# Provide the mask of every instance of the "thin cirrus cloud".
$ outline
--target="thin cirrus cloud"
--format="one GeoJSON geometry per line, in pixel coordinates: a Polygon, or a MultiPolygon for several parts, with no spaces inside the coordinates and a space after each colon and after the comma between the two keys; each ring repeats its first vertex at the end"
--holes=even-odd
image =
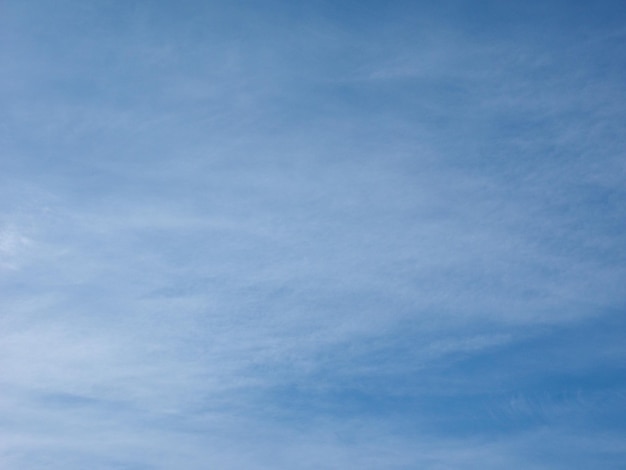
{"type": "Polygon", "coordinates": [[[306,3],[197,2],[121,4],[35,1],[3,4],[2,139],[0,221],[0,462],[4,468],[248,468],[618,468],[624,456],[623,305],[624,256],[623,73],[623,13],[618,3],[531,2],[526,6],[422,2],[306,3]]]}

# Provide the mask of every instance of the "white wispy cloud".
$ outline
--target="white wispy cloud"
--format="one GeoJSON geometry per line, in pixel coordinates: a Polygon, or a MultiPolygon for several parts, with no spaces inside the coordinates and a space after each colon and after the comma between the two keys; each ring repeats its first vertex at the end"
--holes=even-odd
{"type": "Polygon", "coordinates": [[[7,227],[0,229],[0,267],[7,269],[17,269],[21,253],[28,249],[28,245],[30,244],[30,240],[18,230],[14,227],[7,227]]]}
{"type": "MultiPolygon", "coordinates": [[[[592,392],[582,401],[553,398],[597,361],[612,371],[624,353],[604,325],[594,351],[566,343],[564,357],[549,348],[567,328],[586,330],[624,305],[623,185],[621,83],[614,36],[576,41],[566,47],[557,33],[480,35],[452,27],[442,19],[412,23],[391,8],[389,25],[353,9],[354,22],[325,7],[278,5],[272,13],[251,5],[183,4],[178,11],[164,5],[45,5],[32,9],[9,2],[8,36],[14,46],[4,57],[2,135],[7,151],[0,161],[0,306],[0,464],[7,468],[364,468],[560,468],[559,455],[574,441],[586,444],[584,459],[606,453],[609,469],[623,448],[592,392]],[[564,425],[594,418],[608,429],[604,451],[596,436],[583,437],[579,424],[567,432],[564,425]],[[533,373],[563,379],[542,396],[533,373]],[[529,353],[520,360],[516,347],[529,353]],[[543,443],[556,442],[554,453],[543,443]]],[[[612,408],[619,409],[624,398],[612,390],[612,408]]]]}

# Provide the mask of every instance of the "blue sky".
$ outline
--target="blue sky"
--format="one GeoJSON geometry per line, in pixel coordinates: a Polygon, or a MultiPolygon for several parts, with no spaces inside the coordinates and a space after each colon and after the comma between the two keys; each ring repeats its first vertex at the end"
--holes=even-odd
{"type": "Polygon", "coordinates": [[[0,5],[0,467],[8,470],[145,469],[618,469],[626,463],[626,156],[626,3],[619,1],[194,1],[3,1],[0,5]]]}

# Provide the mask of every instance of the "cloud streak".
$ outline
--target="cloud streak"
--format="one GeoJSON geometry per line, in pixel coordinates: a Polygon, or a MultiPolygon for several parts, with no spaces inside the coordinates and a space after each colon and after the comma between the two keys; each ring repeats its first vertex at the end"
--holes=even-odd
{"type": "Polygon", "coordinates": [[[3,156],[0,160],[0,437],[0,464],[5,468],[337,468],[572,468],[600,461],[604,468],[619,468],[624,407],[622,326],[624,263],[624,167],[622,161],[623,33],[604,7],[579,7],[561,24],[557,3],[468,11],[456,4],[447,12],[423,2],[289,5],[271,1],[271,11],[248,3],[188,2],[175,8],[162,4],[126,6],[96,2],[89,5],[7,2],[4,32],[12,47],[3,53],[3,156]]]}

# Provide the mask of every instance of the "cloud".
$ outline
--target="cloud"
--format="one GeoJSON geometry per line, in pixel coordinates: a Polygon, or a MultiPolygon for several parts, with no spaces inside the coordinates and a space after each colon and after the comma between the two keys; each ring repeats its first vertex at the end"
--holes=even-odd
{"type": "Polygon", "coordinates": [[[602,457],[606,468],[618,467],[620,429],[606,415],[622,416],[624,383],[618,379],[623,356],[617,319],[623,307],[623,177],[620,97],[622,57],[609,24],[590,39],[576,31],[580,19],[552,30],[498,9],[519,31],[499,25],[487,10],[460,17],[423,5],[288,5],[275,2],[271,12],[246,3],[118,6],[37,3],[37,9],[9,2],[6,24],[12,47],[3,58],[5,158],[0,159],[1,385],[0,457],[5,468],[298,468],[479,468],[576,466],[562,457],[575,441],[580,463],[602,457]],[[611,397],[605,410],[599,397],[611,397]]]}
{"type": "Polygon", "coordinates": [[[14,227],[7,227],[0,230],[0,266],[4,269],[17,269],[20,255],[22,253],[26,250],[30,242],[28,238],[22,234],[14,227]]]}

